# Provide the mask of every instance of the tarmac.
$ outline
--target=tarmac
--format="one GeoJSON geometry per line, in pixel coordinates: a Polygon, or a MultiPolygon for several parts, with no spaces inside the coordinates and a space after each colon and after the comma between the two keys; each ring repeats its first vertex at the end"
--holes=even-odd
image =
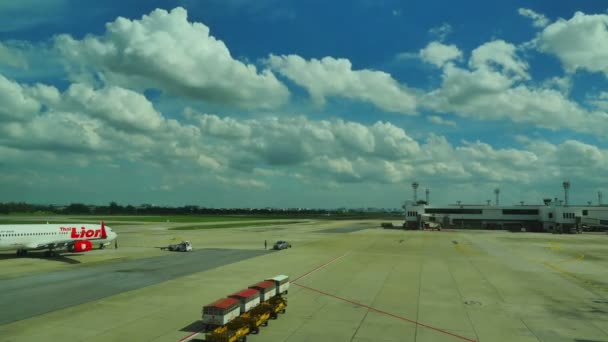
{"type": "Polygon", "coordinates": [[[0,281],[0,293],[11,294],[0,298],[0,307],[10,309],[0,310],[0,325],[28,318],[45,313],[76,305],[90,302],[94,300],[160,283],[178,277],[219,267],[265,253],[266,251],[218,249],[203,249],[187,253],[172,253],[168,255],[145,258],[118,263],[95,265],[89,267],[43,274],[37,274],[0,281]]]}
{"type": "Polygon", "coordinates": [[[596,234],[562,235],[484,231],[408,231],[381,229],[376,221],[319,221],[296,225],[191,231],[167,231],[167,225],[151,224],[112,227],[119,233],[120,247],[67,256],[71,262],[33,258],[0,257],[3,272],[0,278],[2,317],[4,323],[0,323],[0,341],[177,341],[199,331],[201,306],[274,275],[287,273],[291,278],[287,312],[261,330],[260,335],[249,335],[248,341],[290,341],[547,341],[600,342],[608,340],[608,236],[596,234]],[[162,252],[156,247],[180,239],[192,240],[194,253],[162,252]],[[272,253],[263,249],[263,241],[288,240],[293,248],[272,253]],[[90,288],[96,288],[103,298],[77,294],[90,288]],[[47,308],[46,313],[35,313],[32,302],[47,308]],[[16,313],[21,305],[26,306],[20,319],[16,313]],[[78,274],[90,280],[79,283],[78,274]],[[43,292],[45,282],[50,288],[48,293],[43,292]],[[123,285],[118,276],[128,277],[123,285]],[[70,302],[73,291],[78,300],[70,302]],[[28,301],[27,293],[36,297],[28,301]],[[115,293],[104,288],[117,288],[115,293]]]}

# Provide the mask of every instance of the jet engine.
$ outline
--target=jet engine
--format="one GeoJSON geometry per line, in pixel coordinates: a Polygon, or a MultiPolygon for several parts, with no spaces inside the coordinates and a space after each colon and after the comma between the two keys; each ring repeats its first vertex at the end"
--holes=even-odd
{"type": "Polygon", "coordinates": [[[91,250],[93,246],[91,242],[87,240],[78,240],[80,241],[75,241],[75,243],[67,249],[71,252],[77,252],[75,253],[81,252],[85,252],[91,250]]]}

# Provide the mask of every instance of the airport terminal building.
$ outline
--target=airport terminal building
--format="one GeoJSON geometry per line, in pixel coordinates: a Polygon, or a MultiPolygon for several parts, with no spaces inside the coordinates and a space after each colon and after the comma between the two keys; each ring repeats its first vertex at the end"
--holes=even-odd
{"type": "Polygon", "coordinates": [[[427,222],[439,223],[442,227],[488,229],[517,229],[524,228],[528,231],[552,231],[554,227],[570,228],[595,227],[608,227],[608,206],[568,206],[557,203],[545,203],[545,205],[525,205],[507,206],[485,205],[460,205],[436,206],[428,205],[422,202],[405,204],[405,227],[412,229],[423,229],[427,222]]]}

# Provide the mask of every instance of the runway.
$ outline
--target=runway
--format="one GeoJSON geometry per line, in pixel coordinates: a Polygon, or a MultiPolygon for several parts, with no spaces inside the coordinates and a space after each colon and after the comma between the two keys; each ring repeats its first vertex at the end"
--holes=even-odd
{"type": "Polygon", "coordinates": [[[71,306],[81,304],[127,291],[133,290],[160,283],[178,277],[215,268],[271,252],[262,250],[212,249],[203,249],[185,253],[170,253],[166,255],[123,262],[82,267],[72,270],[38,274],[12,279],[0,280],[0,293],[5,293],[0,298],[0,325],[21,320],[71,306]]]}

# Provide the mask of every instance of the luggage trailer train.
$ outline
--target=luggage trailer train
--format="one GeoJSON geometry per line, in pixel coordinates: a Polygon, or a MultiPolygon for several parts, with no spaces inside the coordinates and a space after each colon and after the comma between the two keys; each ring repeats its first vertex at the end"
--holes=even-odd
{"type": "Polygon", "coordinates": [[[288,293],[289,285],[289,277],[285,275],[279,275],[254,284],[243,290],[204,306],[202,310],[202,317],[205,333],[205,341],[216,342],[246,342],[248,334],[258,334],[260,326],[267,326],[270,319],[276,319],[279,313],[285,313],[287,302],[284,296],[288,293]]]}

